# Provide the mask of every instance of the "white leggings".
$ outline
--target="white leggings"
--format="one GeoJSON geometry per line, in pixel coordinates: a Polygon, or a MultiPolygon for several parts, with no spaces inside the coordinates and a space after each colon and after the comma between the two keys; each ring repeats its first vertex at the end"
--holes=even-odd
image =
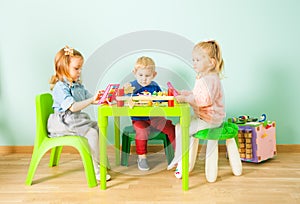
{"type": "Polygon", "coordinates": [[[85,137],[87,138],[91,151],[91,153],[93,161],[95,172],[98,172],[99,166],[98,168],[99,162],[99,136],[98,129],[92,128],[90,128],[86,134],[85,137]]]}

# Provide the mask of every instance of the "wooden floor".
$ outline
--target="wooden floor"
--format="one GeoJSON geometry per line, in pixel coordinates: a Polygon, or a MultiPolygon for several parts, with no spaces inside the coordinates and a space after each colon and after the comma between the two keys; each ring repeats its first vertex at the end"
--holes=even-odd
{"type": "Polygon", "coordinates": [[[150,165],[152,169],[147,172],[142,172],[138,170],[135,162],[136,156],[134,155],[130,156],[129,167],[114,166],[113,155],[113,150],[109,150],[109,154],[112,168],[109,172],[113,179],[107,183],[108,187],[106,191],[100,190],[99,186],[92,188],[87,187],[83,166],[79,154],[69,153],[63,153],[61,159],[60,165],[49,169],[48,165],[49,155],[44,156],[38,168],[34,178],[34,182],[32,186],[28,186],[24,185],[28,167],[32,154],[20,153],[1,155],[0,160],[0,203],[28,203],[32,204],[39,203],[133,203],[161,203],[165,204],[176,203],[239,203],[243,204],[248,203],[283,203],[287,204],[296,203],[300,203],[300,153],[280,153],[274,158],[259,164],[249,163],[243,163],[243,175],[238,177],[232,175],[229,164],[224,152],[219,152],[219,167],[218,178],[215,183],[208,183],[205,178],[203,154],[199,155],[194,171],[190,173],[189,187],[189,191],[182,191],[181,180],[176,179],[173,174],[174,170],[166,171],[167,165],[163,151],[152,153],[148,156],[150,165]]]}

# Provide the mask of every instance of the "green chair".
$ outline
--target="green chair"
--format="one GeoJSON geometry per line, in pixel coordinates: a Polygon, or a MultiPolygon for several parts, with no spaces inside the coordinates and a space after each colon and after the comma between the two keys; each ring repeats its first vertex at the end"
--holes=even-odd
{"type": "Polygon", "coordinates": [[[221,126],[217,128],[205,129],[197,132],[194,136],[195,137],[204,140],[224,140],[232,138],[235,138],[237,145],[239,144],[238,141],[238,125],[228,122],[223,122],[221,126]]]}
{"type": "MultiPolygon", "coordinates": [[[[128,126],[123,129],[122,140],[122,146],[121,161],[121,165],[124,166],[128,166],[128,161],[130,153],[131,143],[131,142],[136,140],[135,139],[136,134],[134,129],[132,126],[128,126]]],[[[166,154],[168,164],[171,162],[174,156],[174,150],[168,138],[164,133],[157,131],[151,131],[148,140],[162,140],[163,142],[165,152],[165,156],[166,154]]]]}
{"type": "Polygon", "coordinates": [[[52,108],[53,100],[51,94],[47,93],[36,95],[36,135],[32,157],[28,171],[28,174],[26,180],[26,185],[31,185],[35,172],[40,161],[44,154],[49,150],[51,150],[50,160],[49,165],[51,167],[58,165],[63,146],[71,146],[77,149],[80,153],[85,171],[87,182],[89,187],[93,187],[97,186],[97,181],[95,175],[93,163],[89,145],[87,139],[83,137],[79,136],[68,136],[54,137],[52,138],[48,137],[47,126],[47,122],[49,115],[54,112],[52,108]]]}

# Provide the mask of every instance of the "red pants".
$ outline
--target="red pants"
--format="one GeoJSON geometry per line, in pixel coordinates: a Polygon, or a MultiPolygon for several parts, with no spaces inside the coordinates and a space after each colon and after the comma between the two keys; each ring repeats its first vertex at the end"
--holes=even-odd
{"type": "Polygon", "coordinates": [[[132,123],[134,128],[136,132],[136,136],[135,140],[136,146],[136,153],[139,155],[146,154],[147,152],[147,143],[148,139],[151,129],[155,129],[162,132],[167,135],[175,151],[175,126],[173,125],[171,120],[168,120],[163,117],[153,117],[149,120],[133,120],[132,123]]]}

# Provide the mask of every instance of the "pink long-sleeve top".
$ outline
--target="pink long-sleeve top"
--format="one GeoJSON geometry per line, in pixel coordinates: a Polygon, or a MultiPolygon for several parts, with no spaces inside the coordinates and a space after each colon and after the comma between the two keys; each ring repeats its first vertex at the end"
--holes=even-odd
{"type": "Polygon", "coordinates": [[[196,115],[207,122],[213,124],[221,124],[223,121],[226,115],[223,102],[223,93],[221,84],[219,76],[216,74],[208,74],[196,79],[195,85],[193,91],[194,98],[195,102],[192,106],[196,115]]]}

